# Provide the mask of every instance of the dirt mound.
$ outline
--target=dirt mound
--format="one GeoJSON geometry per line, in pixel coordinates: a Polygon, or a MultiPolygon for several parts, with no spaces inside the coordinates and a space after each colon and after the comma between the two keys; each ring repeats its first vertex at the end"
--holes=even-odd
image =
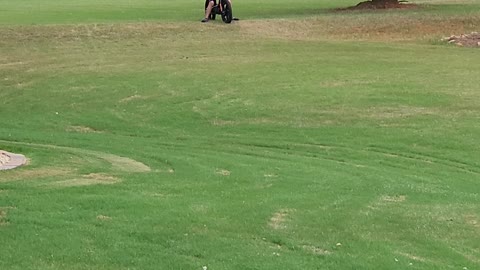
{"type": "Polygon", "coordinates": [[[388,9],[399,9],[414,8],[418,7],[418,5],[405,3],[407,1],[387,0],[371,0],[367,1],[361,2],[354,6],[346,8],[338,9],[336,9],[340,11],[353,10],[367,10],[388,9]]]}
{"type": "Polygon", "coordinates": [[[453,35],[452,36],[443,38],[442,41],[447,42],[451,44],[456,44],[457,46],[468,47],[480,47],[480,33],[476,32],[472,32],[471,34],[463,34],[459,36],[453,35]]]}

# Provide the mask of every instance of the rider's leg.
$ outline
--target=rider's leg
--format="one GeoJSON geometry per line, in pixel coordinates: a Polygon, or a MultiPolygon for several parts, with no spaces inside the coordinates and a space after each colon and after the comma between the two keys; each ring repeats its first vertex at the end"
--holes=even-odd
{"type": "Polygon", "coordinates": [[[214,1],[212,0],[210,0],[208,5],[205,11],[205,18],[201,21],[204,22],[208,22],[209,19],[211,14],[212,9],[214,5],[214,1]]]}

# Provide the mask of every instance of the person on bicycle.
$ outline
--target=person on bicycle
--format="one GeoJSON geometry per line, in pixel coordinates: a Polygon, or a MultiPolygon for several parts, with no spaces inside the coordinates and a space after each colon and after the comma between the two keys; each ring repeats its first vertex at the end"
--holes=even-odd
{"type": "MultiPolygon", "coordinates": [[[[210,17],[211,13],[216,1],[214,0],[209,0],[209,2],[207,8],[205,10],[205,18],[200,21],[203,23],[204,23],[208,22],[210,17]]],[[[235,20],[239,20],[238,18],[234,17],[231,19],[235,20]]],[[[229,0],[230,4],[231,6],[233,1],[229,0]]]]}

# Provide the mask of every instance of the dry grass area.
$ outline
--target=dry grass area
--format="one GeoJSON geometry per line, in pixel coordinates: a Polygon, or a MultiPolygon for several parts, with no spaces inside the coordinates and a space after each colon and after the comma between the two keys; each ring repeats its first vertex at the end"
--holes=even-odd
{"type": "Polygon", "coordinates": [[[284,229],[288,226],[286,224],[288,220],[288,216],[295,210],[292,209],[280,209],[280,210],[273,214],[273,215],[270,219],[268,224],[271,229],[278,230],[284,229]]]}
{"type": "MultiPolygon", "coordinates": [[[[299,19],[242,20],[226,28],[216,24],[204,25],[181,22],[173,23],[136,23],[114,24],[88,24],[66,25],[7,26],[0,28],[0,46],[15,43],[41,42],[74,43],[83,41],[111,42],[133,40],[140,42],[145,46],[167,39],[169,44],[173,45],[189,37],[193,43],[196,39],[201,44],[201,37],[214,31],[218,33],[226,32],[233,37],[275,38],[291,40],[325,40],[329,39],[356,40],[394,41],[439,38],[454,34],[469,33],[476,30],[480,24],[480,17],[473,15],[437,16],[430,14],[422,16],[416,16],[406,13],[366,14],[336,14],[299,19]]],[[[9,61],[4,58],[0,58],[0,66],[6,67],[26,64],[20,61],[9,61]]]]}
{"type": "Polygon", "coordinates": [[[8,171],[4,174],[0,180],[0,183],[5,182],[21,181],[30,180],[37,180],[46,178],[63,177],[70,175],[75,172],[72,169],[59,167],[45,167],[43,168],[30,169],[14,170],[8,171]]]}
{"type": "Polygon", "coordinates": [[[118,178],[106,174],[100,173],[90,173],[92,174],[84,175],[81,177],[73,179],[54,182],[53,185],[58,186],[64,187],[83,186],[102,184],[104,185],[113,184],[114,184],[120,181],[118,178]]]}
{"type": "Polygon", "coordinates": [[[472,17],[456,16],[448,18],[429,15],[422,17],[407,16],[404,14],[386,14],[378,16],[349,16],[340,14],[336,16],[312,18],[301,20],[268,20],[246,21],[240,24],[240,30],[244,35],[253,36],[260,36],[272,38],[281,38],[291,40],[320,40],[337,39],[341,40],[400,41],[427,40],[440,40],[442,37],[457,33],[469,33],[475,30],[480,24],[480,17],[470,16],[472,17]]]}

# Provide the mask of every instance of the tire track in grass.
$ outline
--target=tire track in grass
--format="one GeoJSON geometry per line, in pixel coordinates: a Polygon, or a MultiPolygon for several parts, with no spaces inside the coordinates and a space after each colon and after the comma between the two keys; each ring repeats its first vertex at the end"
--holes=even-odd
{"type": "MultiPolygon", "coordinates": [[[[0,182],[9,182],[28,179],[32,179],[55,178],[56,180],[47,184],[47,186],[64,188],[69,187],[73,187],[93,185],[107,185],[121,182],[121,179],[117,177],[104,172],[86,174],[82,175],[78,175],[74,169],[70,168],[60,168],[53,164],[53,166],[40,168],[33,170],[22,170],[6,179],[0,179],[0,182]],[[56,178],[63,178],[60,181],[56,178]]],[[[71,147],[60,146],[45,144],[18,142],[0,140],[1,143],[19,145],[27,147],[48,149],[57,151],[70,153],[84,157],[91,158],[108,162],[114,170],[129,173],[137,173],[150,172],[151,168],[140,162],[129,158],[102,152],[71,147]]],[[[41,186],[45,186],[45,184],[40,184],[41,186]]]]}
{"type": "Polygon", "coordinates": [[[279,144],[271,144],[263,142],[232,142],[225,143],[226,147],[219,148],[207,147],[196,147],[196,149],[208,152],[219,152],[227,154],[241,155],[290,162],[293,157],[298,157],[328,161],[351,166],[357,168],[365,168],[378,170],[385,166],[392,167],[403,170],[410,170],[409,166],[400,166],[405,162],[420,162],[426,165],[438,166],[444,168],[448,168],[452,171],[480,175],[480,171],[475,165],[470,163],[419,152],[415,151],[405,151],[388,149],[377,146],[371,146],[360,148],[324,143],[320,144],[296,143],[286,141],[279,144]],[[372,155],[377,158],[379,164],[366,163],[365,160],[372,160],[372,155]],[[387,163],[392,159],[396,159],[395,163],[387,163]],[[388,162],[379,162],[383,160],[388,162]]]}
{"type": "Polygon", "coordinates": [[[32,143],[10,141],[0,140],[1,143],[20,145],[29,147],[44,148],[63,151],[97,158],[106,161],[111,164],[113,168],[123,172],[150,172],[152,168],[140,162],[127,157],[124,157],[112,154],[96,151],[78,148],[46,144],[32,143]]]}

